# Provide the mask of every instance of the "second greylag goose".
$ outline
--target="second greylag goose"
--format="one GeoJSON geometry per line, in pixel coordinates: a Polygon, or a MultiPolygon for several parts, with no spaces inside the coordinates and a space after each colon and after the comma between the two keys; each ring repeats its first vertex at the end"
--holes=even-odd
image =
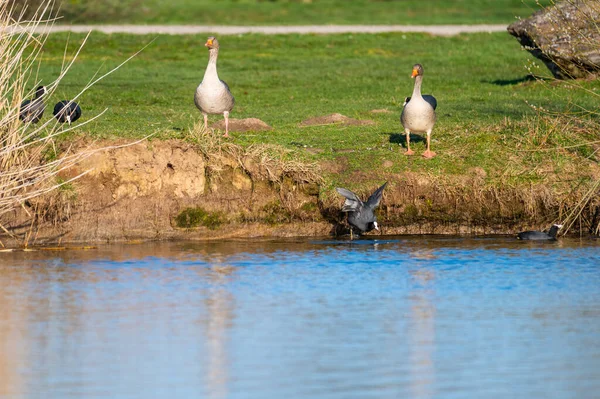
{"type": "Polygon", "coordinates": [[[426,133],[427,137],[427,149],[422,155],[427,158],[433,158],[436,154],[430,150],[430,143],[431,133],[436,121],[435,109],[437,105],[437,101],[433,96],[427,95],[427,98],[421,95],[421,89],[423,77],[423,67],[419,64],[414,64],[411,77],[415,79],[413,92],[411,97],[407,98],[401,115],[401,122],[404,127],[407,141],[407,150],[404,155],[413,155],[414,153],[410,148],[410,133],[426,133]]]}
{"type": "Polygon", "coordinates": [[[25,122],[36,123],[42,118],[45,109],[45,105],[43,99],[47,92],[46,86],[38,86],[35,93],[35,98],[32,100],[28,99],[22,102],[20,108],[19,119],[25,122]]]}
{"type": "Polygon", "coordinates": [[[384,189],[387,184],[387,181],[373,193],[368,199],[366,203],[363,203],[357,195],[353,192],[344,188],[336,188],[337,192],[346,198],[344,205],[342,208],[342,212],[348,212],[348,223],[350,226],[351,240],[352,238],[353,227],[357,229],[359,233],[367,232],[374,229],[379,230],[374,210],[380,203],[384,189]]]}
{"type": "Polygon", "coordinates": [[[233,109],[235,100],[230,91],[229,87],[224,81],[220,80],[217,71],[217,62],[219,47],[219,41],[214,37],[209,37],[205,45],[209,50],[209,61],[202,81],[196,90],[194,100],[196,106],[202,112],[204,119],[204,128],[207,129],[208,119],[208,114],[223,114],[225,121],[225,132],[224,137],[228,137],[229,112],[233,109]]]}

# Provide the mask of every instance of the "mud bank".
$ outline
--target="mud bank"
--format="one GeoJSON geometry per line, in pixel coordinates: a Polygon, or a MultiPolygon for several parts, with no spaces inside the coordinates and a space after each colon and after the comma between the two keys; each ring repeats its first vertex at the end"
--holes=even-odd
{"type": "MultiPolygon", "coordinates": [[[[99,243],[138,240],[160,240],[183,239],[192,240],[268,236],[280,237],[337,235],[347,233],[344,217],[339,211],[342,201],[319,175],[319,168],[287,163],[261,149],[242,150],[231,147],[229,151],[208,151],[188,142],[156,140],[96,153],[62,176],[64,180],[90,169],[88,174],[48,196],[31,202],[8,218],[5,225],[12,235],[3,234],[0,238],[5,245],[64,243],[99,243]]],[[[384,234],[509,234],[524,228],[546,228],[560,212],[561,200],[547,187],[530,187],[526,189],[487,187],[484,170],[473,170],[469,176],[455,176],[433,181],[427,177],[406,173],[386,176],[390,183],[384,194],[378,217],[384,234]]],[[[366,197],[373,187],[365,185],[364,191],[358,193],[366,197]]]]}

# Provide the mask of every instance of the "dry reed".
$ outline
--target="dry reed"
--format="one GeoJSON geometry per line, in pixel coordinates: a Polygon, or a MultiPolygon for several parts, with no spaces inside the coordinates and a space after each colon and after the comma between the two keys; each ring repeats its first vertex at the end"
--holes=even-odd
{"type": "MultiPolygon", "coordinates": [[[[44,118],[36,124],[19,120],[20,106],[23,99],[33,97],[33,89],[43,83],[38,79],[37,73],[42,66],[39,60],[40,53],[56,16],[55,0],[42,0],[37,8],[33,10],[23,6],[18,13],[11,0],[0,0],[0,90],[2,94],[0,101],[0,229],[10,235],[6,227],[14,217],[13,211],[22,209],[33,217],[25,205],[30,200],[48,193],[85,175],[87,170],[69,179],[60,181],[57,176],[92,154],[103,149],[89,147],[75,151],[68,147],[57,159],[45,160],[43,156],[49,147],[54,145],[57,137],[94,120],[102,115],[101,113],[75,126],[65,127],[46,112],[44,118]]],[[[62,69],[54,81],[45,83],[47,90],[46,99],[51,96],[71,67],[88,39],[88,34],[69,62],[63,63],[62,69]]],[[[76,100],[93,85],[121,67],[126,62],[138,53],[100,77],[95,77],[76,95],[72,97],[72,101],[76,100]]]]}

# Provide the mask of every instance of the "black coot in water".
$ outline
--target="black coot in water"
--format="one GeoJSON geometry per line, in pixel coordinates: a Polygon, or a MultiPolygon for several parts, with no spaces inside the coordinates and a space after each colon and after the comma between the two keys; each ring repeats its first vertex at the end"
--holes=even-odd
{"type": "Polygon", "coordinates": [[[383,191],[388,182],[386,182],[373,193],[368,199],[366,203],[363,203],[356,194],[349,190],[342,188],[336,188],[337,192],[346,198],[345,202],[342,208],[342,212],[348,212],[348,222],[350,226],[351,237],[352,239],[353,228],[357,229],[359,234],[373,230],[380,230],[373,210],[379,205],[383,191]]]}
{"type": "Polygon", "coordinates": [[[22,102],[20,108],[19,119],[25,122],[36,123],[42,118],[45,109],[45,105],[43,100],[43,96],[47,93],[47,89],[43,86],[39,86],[36,90],[35,97],[33,100],[28,99],[22,102]]]}
{"type": "Polygon", "coordinates": [[[53,114],[59,122],[64,123],[68,123],[69,125],[80,117],[82,113],[80,106],[76,103],[72,101],[63,100],[55,104],[53,114]]]}
{"type": "Polygon", "coordinates": [[[557,240],[557,234],[562,225],[558,224],[553,224],[547,233],[539,231],[527,231],[521,232],[517,234],[517,238],[523,240],[557,240]]]}

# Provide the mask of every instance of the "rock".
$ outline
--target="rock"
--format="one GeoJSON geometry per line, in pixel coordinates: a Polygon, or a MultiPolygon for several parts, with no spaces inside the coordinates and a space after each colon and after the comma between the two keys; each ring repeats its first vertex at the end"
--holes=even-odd
{"type": "Polygon", "coordinates": [[[370,120],[359,120],[348,117],[338,113],[312,118],[306,120],[301,122],[300,126],[311,126],[320,125],[339,124],[347,126],[373,125],[375,123],[370,120]]]}
{"type": "Polygon", "coordinates": [[[561,2],[554,6],[538,11],[529,18],[512,23],[507,29],[510,34],[516,37],[521,44],[536,57],[543,61],[555,77],[560,79],[573,78],[583,78],[600,71],[600,2],[587,0],[572,0],[561,2]]]}
{"type": "MultiPolygon", "coordinates": [[[[232,132],[262,131],[268,131],[273,129],[273,128],[261,120],[256,118],[237,119],[229,118],[229,131],[232,132]]],[[[221,120],[211,125],[212,128],[215,129],[225,130],[225,124],[224,120],[221,120]]]]}

